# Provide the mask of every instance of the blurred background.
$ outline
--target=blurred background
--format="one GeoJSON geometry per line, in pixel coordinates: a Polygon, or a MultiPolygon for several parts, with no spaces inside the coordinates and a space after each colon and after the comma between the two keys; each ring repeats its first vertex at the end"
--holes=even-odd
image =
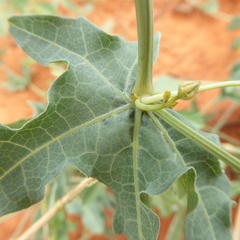
{"type": "MultiPolygon", "coordinates": [[[[175,88],[179,81],[194,80],[199,80],[205,83],[229,80],[240,80],[240,0],[154,0],[155,6],[155,30],[161,32],[162,36],[159,57],[154,70],[154,79],[160,79],[162,89],[175,88]]],[[[47,91],[51,84],[64,70],[64,66],[51,64],[48,68],[37,64],[20,49],[9,35],[7,17],[17,14],[52,14],[70,17],[84,16],[98,26],[110,33],[120,35],[126,39],[132,41],[137,41],[134,1],[130,0],[0,0],[0,123],[9,124],[21,119],[31,118],[43,110],[47,101],[47,91]]],[[[111,227],[112,217],[114,213],[115,202],[111,192],[100,183],[91,187],[59,212],[53,219],[32,238],[36,240],[78,240],[90,240],[125,239],[124,237],[113,235],[111,227]]],[[[229,88],[223,91],[219,90],[199,94],[192,102],[179,102],[175,109],[180,112],[197,127],[220,135],[224,148],[240,158],[240,90],[229,88]]],[[[55,202],[81,180],[82,176],[74,169],[68,168],[46,188],[46,197],[44,201],[26,210],[8,215],[0,218],[0,240],[14,239],[53,206],[55,202]]],[[[148,203],[162,219],[162,224],[159,239],[164,240],[169,240],[173,229],[178,234],[176,239],[182,239],[183,220],[178,210],[186,207],[184,202],[177,198],[173,189],[169,189],[165,194],[148,199],[148,203]]],[[[239,203],[240,187],[240,176],[236,174],[226,166],[227,173],[232,182],[232,198],[239,203]]],[[[235,229],[240,228],[240,204],[235,204],[233,208],[233,220],[235,229]]]]}

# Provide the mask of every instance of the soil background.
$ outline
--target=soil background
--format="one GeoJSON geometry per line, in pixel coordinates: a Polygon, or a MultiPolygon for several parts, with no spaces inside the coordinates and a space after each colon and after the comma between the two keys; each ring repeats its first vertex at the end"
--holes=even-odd
{"type": "MultiPolygon", "coordinates": [[[[162,36],[158,61],[155,65],[154,74],[157,76],[162,74],[175,76],[184,79],[190,80],[213,81],[222,81],[228,78],[231,66],[240,58],[239,51],[233,51],[230,47],[233,40],[240,35],[240,31],[228,31],[227,28],[228,23],[226,19],[218,16],[210,16],[203,13],[196,9],[191,9],[186,12],[179,11],[179,7],[182,1],[171,0],[155,0],[155,30],[161,32],[162,36]]],[[[94,0],[94,9],[85,16],[98,26],[102,27],[111,33],[123,36],[127,40],[134,41],[137,39],[134,4],[134,0],[94,0]]],[[[7,124],[23,118],[31,118],[34,112],[27,102],[32,101],[42,102],[46,100],[40,96],[30,87],[23,91],[13,92],[8,91],[2,84],[7,81],[7,76],[4,66],[0,70],[0,123],[7,124]]],[[[0,49],[2,53],[0,59],[3,65],[20,74],[21,74],[21,61],[27,57],[14,42],[10,36],[4,36],[0,38],[0,49]]],[[[31,77],[33,84],[44,90],[48,89],[52,82],[55,78],[47,67],[34,64],[32,70],[31,77]]],[[[2,222],[0,217],[0,240],[7,240],[21,220],[22,213],[16,215],[8,221],[2,222]]],[[[223,127],[224,132],[240,140],[240,106],[234,112],[228,121],[235,123],[223,127]]],[[[220,0],[221,11],[230,15],[236,15],[240,13],[240,0],[220,0]]],[[[209,121],[209,125],[214,125],[218,119],[223,113],[232,104],[230,100],[225,100],[220,103],[214,105],[206,111],[215,111],[219,113],[209,121]]],[[[218,89],[207,93],[203,93],[198,96],[199,102],[199,106],[202,110],[208,104],[212,102],[219,94],[218,89]]],[[[161,232],[159,239],[164,240],[164,234],[171,219],[167,219],[162,222],[161,232]]],[[[66,16],[75,17],[75,15],[60,5],[58,9],[59,14],[66,16]]],[[[71,240],[81,239],[81,226],[78,232],[71,235],[71,240]]],[[[185,102],[180,102],[176,109],[186,108],[190,104],[185,102]]],[[[91,240],[109,239],[103,236],[94,236],[91,240]]],[[[75,2],[80,7],[84,7],[84,1],[76,1],[75,2]]],[[[82,226],[79,219],[72,217],[73,221],[77,221],[82,226]]]]}

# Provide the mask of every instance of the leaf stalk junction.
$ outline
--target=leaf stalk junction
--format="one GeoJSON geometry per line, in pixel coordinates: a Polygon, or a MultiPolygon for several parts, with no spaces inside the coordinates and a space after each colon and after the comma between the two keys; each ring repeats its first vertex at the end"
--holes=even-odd
{"type": "Polygon", "coordinates": [[[240,172],[240,161],[235,157],[224,150],[209,140],[197,131],[188,126],[177,118],[172,114],[165,109],[174,107],[179,99],[188,100],[192,99],[197,93],[218,88],[233,87],[240,87],[240,81],[230,81],[222,82],[200,86],[200,81],[191,81],[179,85],[178,91],[165,91],[162,93],[150,96],[136,97],[135,103],[135,107],[143,111],[150,111],[154,112],[160,118],[178,131],[186,137],[190,139],[198,145],[206,150],[219,159],[220,159],[237,171],[240,172]]]}

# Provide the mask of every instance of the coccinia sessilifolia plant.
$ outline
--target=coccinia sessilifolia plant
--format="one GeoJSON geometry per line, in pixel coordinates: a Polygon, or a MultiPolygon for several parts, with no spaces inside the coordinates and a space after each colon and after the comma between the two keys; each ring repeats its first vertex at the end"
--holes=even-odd
{"type": "Polygon", "coordinates": [[[220,165],[220,160],[240,172],[240,161],[222,149],[217,136],[197,130],[180,115],[170,108],[176,105],[178,99],[192,99],[198,92],[230,86],[240,86],[238,81],[230,81],[203,86],[198,82],[180,84],[178,91],[155,93],[152,81],[153,58],[157,55],[159,36],[153,37],[153,11],[152,0],[135,0],[138,31],[138,43],[126,41],[118,37],[107,34],[83,18],[65,18],[54,16],[17,16],[10,18],[10,32],[20,46],[33,58],[41,64],[63,61],[68,64],[68,70],[57,79],[49,91],[49,100],[47,109],[37,117],[14,128],[0,125],[0,214],[2,215],[28,207],[42,199],[45,185],[67,165],[75,165],[86,177],[92,177],[107,185],[116,197],[116,210],[113,227],[115,232],[126,235],[129,240],[157,240],[160,224],[158,216],[143,203],[141,195],[155,195],[163,192],[176,182],[180,196],[187,199],[187,207],[185,226],[185,240],[231,240],[230,210],[232,203],[229,196],[229,182],[220,165]]]}

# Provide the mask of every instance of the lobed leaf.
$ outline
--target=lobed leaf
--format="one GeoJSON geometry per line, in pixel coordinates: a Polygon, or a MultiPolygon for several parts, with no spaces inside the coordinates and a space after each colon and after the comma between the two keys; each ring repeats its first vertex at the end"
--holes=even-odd
{"type": "MultiPolygon", "coordinates": [[[[124,234],[131,240],[152,240],[157,239],[159,224],[158,218],[141,200],[141,194],[158,194],[163,192],[177,180],[182,188],[182,194],[188,198],[188,207],[189,213],[186,223],[186,239],[230,240],[229,223],[229,213],[228,182],[221,171],[218,161],[205,151],[162,122],[157,122],[147,114],[135,109],[130,96],[132,87],[136,78],[137,58],[137,44],[125,41],[117,37],[109,35],[100,30],[83,18],[73,19],[68,19],[52,16],[26,16],[10,18],[10,31],[18,43],[26,52],[40,63],[45,65],[51,62],[64,61],[68,63],[68,70],[56,80],[49,93],[49,101],[47,109],[34,119],[25,123],[18,130],[0,125],[0,215],[25,208],[43,199],[44,186],[68,164],[75,165],[83,174],[96,178],[111,188],[116,198],[117,206],[114,223],[115,232],[124,234]]],[[[211,139],[213,135],[205,135],[211,139]]]]}
{"type": "MultiPolygon", "coordinates": [[[[185,225],[185,238],[191,240],[203,239],[212,240],[218,240],[231,239],[231,235],[230,231],[231,221],[229,215],[231,204],[232,204],[229,198],[230,190],[229,182],[225,175],[222,171],[218,161],[210,154],[176,131],[166,123],[162,122],[163,125],[167,131],[169,136],[174,144],[177,154],[183,159],[185,166],[194,168],[196,172],[196,183],[195,188],[198,195],[198,205],[193,211],[188,214],[185,225]]],[[[218,136],[200,131],[198,131],[203,135],[217,144],[219,144],[218,136]]],[[[170,111],[187,125],[191,127],[197,131],[198,130],[189,123],[179,114],[173,111],[170,111]]]]}

